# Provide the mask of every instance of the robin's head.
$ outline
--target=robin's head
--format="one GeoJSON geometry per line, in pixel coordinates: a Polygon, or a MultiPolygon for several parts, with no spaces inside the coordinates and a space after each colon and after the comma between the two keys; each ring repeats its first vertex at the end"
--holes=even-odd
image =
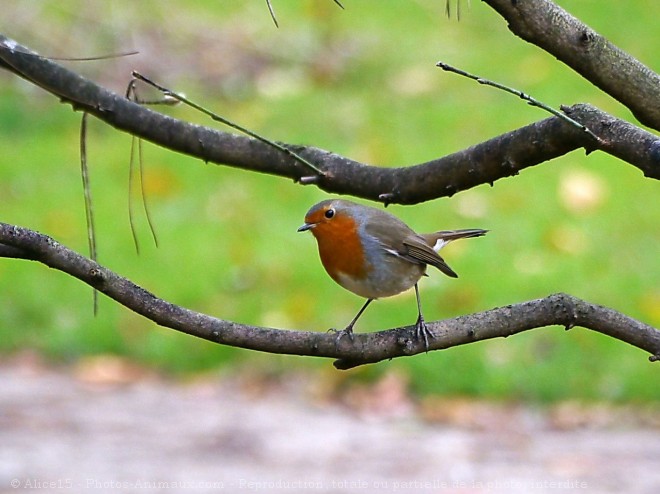
{"type": "Polygon", "coordinates": [[[350,232],[355,233],[356,227],[356,219],[353,211],[357,205],[348,201],[337,199],[330,199],[318,203],[312,207],[310,209],[305,216],[305,222],[298,230],[299,232],[311,230],[314,236],[318,239],[328,236],[334,236],[341,237],[350,232]]]}

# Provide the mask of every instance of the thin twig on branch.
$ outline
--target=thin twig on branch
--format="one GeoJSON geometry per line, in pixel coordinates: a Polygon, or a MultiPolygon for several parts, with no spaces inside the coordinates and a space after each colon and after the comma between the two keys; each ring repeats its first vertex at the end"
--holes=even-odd
{"type": "MultiPolygon", "coordinates": [[[[160,325],[220,344],[279,354],[289,354],[333,358],[335,367],[344,369],[398,357],[414,355],[425,351],[424,342],[416,338],[414,325],[371,333],[356,334],[354,340],[344,339],[338,342],[334,334],[285,330],[245,325],[208,316],[167,302],[106,268],[60,244],[47,236],[25,228],[0,223],[0,256],[36,260],[50,267],[64,272],[88,284],[128,308],[160,325]]],[[[435,336],[429,343],[429,350],[437,350],[498,337],[505,337],[535,328],[558,325],[568,329],[579,326],[599,332],[628,343],[650,353],[652,361],[660,359],[660,331],[614,310],[584,301],[566,294],[557,294],[544,298],[441,321],[426,323],[435,336]]]]}
{"type": "Polygon", "coordinates": [[[507,20],[509,29],[522,39],[538,46],[554,56],[589,81],[630,109],[637,119],[643,124],[660,131],[660,76],[642,63],[610,42],[578,19],[574,17],[550,0],[521,1],[501,0],[482,0],[507,20]]]}
{"type": "Polygon", "coordinates": [[[538,100],[530,95],[519,90],[505,85],[501,83],[484,78],[467,72],[461,69],[452,66],[444,62],[440,61],[435,65],[444,70],[455,73],[473,80],[483,85],[487,85],[504,91],[517,96],[526,101],[531,105],[542,109],[566,121],[570,124],[575,126],[592,137],[601,145],[600,138],[584,125],[574,120],[567,115],[538,100]]]}
{"type": "Polygon", "coordinates": [[[153,81],[136,71],[133,71],[132,74],[134,78],[152,86],[162,92],[165,97],[172,98],[208,116],[212,119],[230,127],[257,140],[273,147],[279,151],[291,157],[303,165],[308,167],[313,174],[323,175],[323,172],[310,162],[292,152],[291,150],[280,144],[270,140],[254,132],[247,128],[237,124],[194,102],[184,96],[173,91],[153,81]]]}
{"type": "MultiPolygon", "coordinates": [[[[366,165],[318,148],[289,145],[285,146],[315,165],[324,174],[311,181],[309,169],[290,156],[256,140],[181,121],[141,106],[90,81],[54,62],[29,53],[27,48],[0,35],[0,65],[25,78],[71,104],[76,109],[86,111],[118,129],[148,140],[163,147],[211,162],[290,178],[302,183],[311,183],[328,192],[351,195],[391,203],[414,204],[441,197],[516,174],[521,170],[563,155],[579,148],[594,150],[594,140],[583,132],[556,117],[542,120],[499,136],[459,152],[418,165],[395,168],[384,168],[366,165]]],[[[594,132],[604,144],[597,148],[627,161],[641,170],[648,177],[660,179],[660,139],[652,134],[588,105],[576,105],[567,110],[571,117],[594,132]]]]}

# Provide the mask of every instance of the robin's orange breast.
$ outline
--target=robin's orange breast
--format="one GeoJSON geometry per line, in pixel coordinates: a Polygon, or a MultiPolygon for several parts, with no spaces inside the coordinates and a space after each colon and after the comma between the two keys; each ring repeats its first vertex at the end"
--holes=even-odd
{"type": "Polygon", "coordinates": [[[328,274],[338,283],[343,286],[343,280],[347,277],[357,280],[366,278],[372,268],[365,258],[364,247],[359,237],[356,222],[349,216],[337,216],[332,223],[319,224],[311,230],[317,240],[321,261],[328,274]]]}

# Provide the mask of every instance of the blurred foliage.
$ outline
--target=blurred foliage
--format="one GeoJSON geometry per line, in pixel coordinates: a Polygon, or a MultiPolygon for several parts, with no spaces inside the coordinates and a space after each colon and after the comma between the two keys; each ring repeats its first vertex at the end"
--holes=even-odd
{"type": "MultiPolygon", "coordinates": [[[[536,47],[511,36],[504,21],[480,1],[463,10],[460,22],[444,17],[444,2],[346,2],[344,11],[329,0],[273,1],[281,28],[275,29],[264,2],[56,1],[4,0],[0,30],[44,55],[78,57],[139,50],[138,56],[91,62],[61,62],[122,94],[133,68],[263,135],[286,142],[313,145],[380,166],[408,166],[447,154],[547,116],[515,98],[436,69],[438,59],[523,90],[553,106],[588,101],[622,118],[632,118],[627,110],[536,47]]],[[[161,247],[151,245],[144,216],[137,214],[142,251],[136,256],[127,219],[129,137],[92,119],[88,146],[101,262],[158,295],[186,307],[237,322],[291,329],[324,329],[344,326],[363,302],[334,284],[322,269],[312,237],[295,233],[309,205],[326,197],[321,191],[278,178],[207,164],[146,144],[145,149],[146,184],[161,247]]],[[[636,169],[606,154],[575,152],[505,180],[413,207],[389,207],[418,231],[479,226],[493,231],[485,238],[450,246],[444,256],[461,277],[454,281],[434,272],[421,283],[422,299],[428,320],[450,317],[564,291],[660,326],[660,213],[657,182],[643,178],[636,169]]],[[[292,368],[325,369],[331,363],[317,359],[275,356],[225,348],[160,328],[101,296],[99,317],[92,316],[91,290],[72,278],[30,262],[0,259],[0,349],[5,354],[30,347],[63,362],[99,352],[126,355],[141,363],[173,373],[219,370],[230,373],[256,369],[284,374],[292,368]]],[[[418,393],[465,394],[540,401],[573,398],[647,401],[660,399],[658,370],[639,349],[581,329],[546,328],[516,336],[369,366],[346,373],[347,379],[372,380],[389,368],[408,375],[418,393]]],[[[78,157],[79,115],[36,87],[0,71],[0,190],[2,221],[36,229],[81,252],[87,252],[78,157]]],[[[558,3],[652,68],[660,68],[659,35],[660,4],[643,0],[604,3],[596,0],[566,0],[558,3]]],[[[375,303],[358,323],[357,332],[414,323],[416,309],[412,292],[375,303]]],[[[179,118],[216,125],[184,108],[164,109],[179,118]]]]}

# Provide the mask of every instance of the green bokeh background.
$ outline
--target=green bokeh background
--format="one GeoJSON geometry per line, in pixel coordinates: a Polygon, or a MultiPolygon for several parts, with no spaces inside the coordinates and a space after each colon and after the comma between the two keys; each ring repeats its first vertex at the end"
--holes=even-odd
{"type": "MultiPolygon", "coordinates": [[[[139,50],[138,56],[101,61],[63,63],[122,94],[134,68],[225,116],[274,140],[312,145],[379,166],[408,166],[442,156],[547,116],[510,96],[435,68],[438,59],[528,92],[553,107],[587,101],[622,118],[632,119],[629,111],[539,49],[510,35],[505,22],[482,2],[463,3],[461,21],[444,17],[444,2],[346,1],[342,11],[331,0],[273,1],[281,28],[275,29],[264,2],[46,1],[4,0],[1,31],[45,55],[76,57],[139,50]]],[[[142,253],[137,256],[131,239],[127,209],[130,137],[92,119],[88,143],[100,262],[169,301],[228,320],[288,329],[319,330],[346,325],[363,301],[335,285],[321,268],[312,236],[295,233],[308,207],[328,195],[311,186],[303,187],[285,179],[208,164],[145,144],[145,185],[161,245],[154,248],[142,212],[136,214],[142,253]]],[[[434,273],[420,285],[427,320],[435,320],[563,292],[616,309],[660,327],[660,185],[630,166],[606,154],[578,152],[524,171],[518,176],[413,207],[392,206],[388,209],[419,231],[473,227],[493,230],[487,237],[448,247],[445,257],[461,277],[456,281],[434,273]]],[[[101,296],[99,317],[92,316],[91,290],[73,278],[31,262],[0,259],[0,350],[5,356],[28,347],[64,363],[92,354],[119,354],[168,373],[252,371],[281,374],[294,370],[328,373],[330,360],[268,355],[218,346],[159,327],[101,296]]],[[[641,350],[577,327],[569,332],[555,326],[516,336],[369,366],[347,373],[348,379],[373,379],[391,368],[408,375],[415,391],[541,401],[571,398],[624,401],[660,400],[659,371],[641,350]]],[[[0,73],[0,220],[36,229],[83,253],[87,249],[78,152],[80,115],[41,90],[5,72],[0,73]]],[[[660,69],[660,3],[643,0],[604,3],[599,0],[566,0],[558,3],[650,67],[660,69]]],[[[355,329],[361,332],[414,323],[416,311],[413,291],[372,305],[355,329]]],[[[183,107],[163,111],[207,126],[213,123],[183,107]]]]}

